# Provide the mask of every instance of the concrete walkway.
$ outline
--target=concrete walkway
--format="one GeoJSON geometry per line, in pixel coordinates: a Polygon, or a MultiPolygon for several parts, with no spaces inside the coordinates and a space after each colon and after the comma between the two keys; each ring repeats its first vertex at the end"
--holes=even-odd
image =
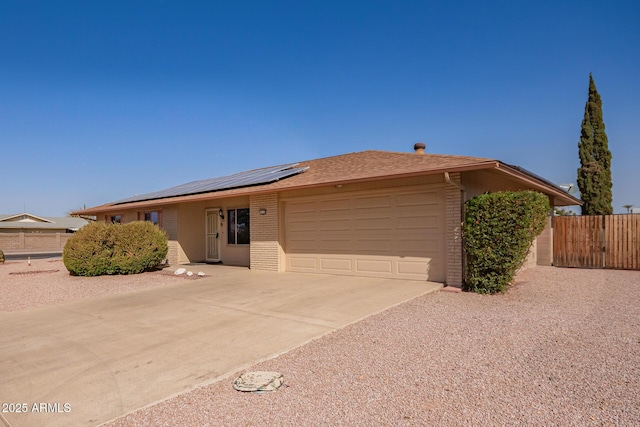
{"type": "Polygon", "coordinates": [[[14,406],[0,408],[0,425],[21,426],[94,426],[142,407],[219,379],[394,305],[440,288],[438,283],[287,273],[253,272],[244,268],[206,266],[213,276],[172,286],[0,315],[0,403],[14,406]]]}

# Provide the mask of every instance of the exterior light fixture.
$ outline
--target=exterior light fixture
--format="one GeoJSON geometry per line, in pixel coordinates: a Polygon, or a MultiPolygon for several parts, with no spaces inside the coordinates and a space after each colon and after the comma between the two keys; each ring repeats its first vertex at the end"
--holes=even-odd
{"type": "Polygon", "coordinates": [[[223,220],[224,220],[224,216],[223,211],[222,209],[219,209],[219,213],[218,211],[219,217],[223,220]]]}
{"type": "Polygon", "coordinates": [[[265,208],[260,208],[259,211],[258,211],[260,215],[266,215],[267,209],[265,208]]]}

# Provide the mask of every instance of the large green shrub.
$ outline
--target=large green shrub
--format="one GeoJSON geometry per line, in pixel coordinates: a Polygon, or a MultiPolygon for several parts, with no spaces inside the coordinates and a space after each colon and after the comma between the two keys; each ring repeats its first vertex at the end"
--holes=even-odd
{"type": "Polygon", "coordinates": [[[467,264],[466,289],[480,293],[492,293],[504,291],[512,280],[517,270],[521,267],[534,240],[544,229],[550,209],[548,197],[535,191],[512,191],[483,194],[466,202],[466,212],[463,230],[465,252],[467,256],[467,264]]]}
{"type": "Polygon", "coordinates": [[[110,224],[99,222],[90,224],[82,228],[69,239],[63,250],[63,260],[66,267],[72,275],[91,276],[119,274],[136,274],[153,268],[159,265],[166,257],[168,250],[166,234],[151,222],[137,221],[125,224],[110,224]]]}
{"type": "Polygon", "coordinates": [[[147,221],[137,221],[121,225],[114,225],[114,228],[118,230],[115,250],[113,260],[120,273],[127,274],[136,274],[153,268],[159,265],[166,258],[168,250],[166,234],[155,225],[147,221]]]}

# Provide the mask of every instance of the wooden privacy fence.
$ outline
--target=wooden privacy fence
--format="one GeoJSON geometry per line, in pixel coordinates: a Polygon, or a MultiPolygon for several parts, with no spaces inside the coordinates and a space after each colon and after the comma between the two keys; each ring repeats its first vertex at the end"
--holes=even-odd
{"type": "Polygon", "coordinates": [[[566,267],[625,269],[640,270],[640,214],[625,214],[621,215],[585,216],[559,216],[553,218],[553,257],[555,266],[566,267]]]}

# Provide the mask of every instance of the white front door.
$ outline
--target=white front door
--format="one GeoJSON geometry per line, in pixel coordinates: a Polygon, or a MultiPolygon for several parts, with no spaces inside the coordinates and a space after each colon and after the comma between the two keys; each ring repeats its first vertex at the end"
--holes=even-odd
{"type": "Polygon", "coordinates": [[[220,209],[218,208],[206,209],[206,223],[205,227],[206,239],[206,261],[220,261],[220,242],[219,223],[220,219],[219,214],[220,209]]]}

